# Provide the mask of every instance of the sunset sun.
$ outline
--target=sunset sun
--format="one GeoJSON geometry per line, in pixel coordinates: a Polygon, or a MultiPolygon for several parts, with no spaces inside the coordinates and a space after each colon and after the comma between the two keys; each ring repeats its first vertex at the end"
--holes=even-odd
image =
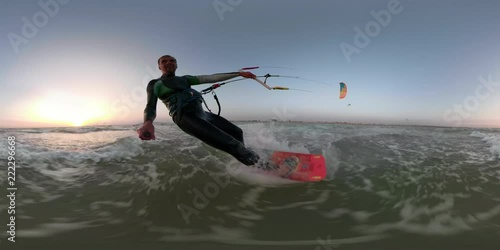
{"type": "Polygon", "coordinates": [[[63,93],[54,93],[38,101],[33,108],[33,116],[37,122],[50,123],[67,126],[80,126],[87,125],[100,119],[104,118],[104,109],[97,104],[92,102],[92,100],[85,101],[78,98],[66,95],[63,93]]]}

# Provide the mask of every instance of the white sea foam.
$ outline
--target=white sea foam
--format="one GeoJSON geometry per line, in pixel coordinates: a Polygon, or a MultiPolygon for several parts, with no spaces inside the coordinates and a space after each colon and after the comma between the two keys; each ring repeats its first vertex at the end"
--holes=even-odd
{"type": "Polygon", "coordinates": [[[247,206],[251,207],[255,207],[254,208],[258,206],[257,202],[258,203],[261,193],[265,192],[266,188],[264,187],[258,186],[251,189],[242,195],[242,201],[238,204],[242,207],[247,207],[247,206]]]}
{"type": "Polygon", "coordinates": [[[231,228],[219,226],[211,226],[212,232],[203,234],[193,234],[186,230],[167,228],[150,227],[148,231],[155,232],[160,232],[166,234],[160,238],[161,241],[172,242],[204,242],[208,241],[217,242],[234,245],[257,246],[279,246],[298,247],[296,246],[321,248],[323,247],[356,244],[379,240],[388,236],[384,235],[372,235],[344,238],[335,238],[328,235],[325,240],[321,237],[309,240],[289,240],[291,241],[281,240],[277,241],[273,240],[259,240],[251,239],[252,234],[248,229],[236,228],[231,228]]]}
{"type": "Polygon", "coordinates": [[[228,164],[227,168],[229,174],[238,180],[247,183],[247,184],[263,186],[274,187],[285,185],[296,184],[300,184],[301,182],[294,181],[280,177],[265,173],[258,169],[253,167],[246,166],[238,162],[233,161],[232,164],[228,164]]]}
{"type": "Polygon", "coordinates": [[[106,161],[113,161],[129,159],[143,153],[144,152],[141,146],[141,142],[132,138],[123,138],[111,144],[92,150],[81,151],[51,150],[46,148],[18,143],[16,154],[19,160],[23,161],[23,165],[27,167],[31,166],[36,167],[41,163],[45,162],[53,164],[62,161],[69,162],[74,166],[87,161],[95,162],[106,161]]]}
{"type": "Polygon", "coordinates": [[[127,184],[127,186],[131,186],[141,191],[145,190],[147,194],[155,190],[164,189],[168,184],[161,179],[166,173],[160,173],[155,163],[147,163],[142,165],[136,165],[132,166],[123,173],[119,173],[113,172],[106,174],[107,181],[100,183],[101,186],[114,185],[112,184],[118,183],[127,184]]]}
{"type": "Polygon", "coordinates": [[[19,234],[19,237],[26,238],[32,238],[47,237],[71,231],[88,228],[98,226],[93,224],[94,221],[86,221],[84,222],[60,222],[44,223],[37,226],[33,228],[22,228],[18,229],[17,233],[19,234]]]}
{"type": "Polygon", "coordinates": [[[500,158],[500,134],[496,133],[485,133],[477,131],[473,131],[470,135],[472,137],[482,138],[480,139],[490,145],[490,152],[500,158]]]}

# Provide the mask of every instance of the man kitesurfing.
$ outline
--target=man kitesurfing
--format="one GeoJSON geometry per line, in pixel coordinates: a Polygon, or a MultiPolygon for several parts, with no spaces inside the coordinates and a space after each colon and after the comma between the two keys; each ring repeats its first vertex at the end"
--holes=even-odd
{"type": "Polygon", "coordinates": [[[242,163],[249,166],[257,163],[260,157],[253,151],[245,147],[244,142],[242,129],[224,118],[220,116],[204,111],[202,107],[202,97],[199,92],[191,88],[191,86],[207,83],[213,83],[223,81],[240,76],[247,78],[255,79],[257,77],[253,73],[244,71],[206,75],[193,76],[189,75],[179,76],[174,75],[178,65],[176,60],[173,56],[165,55],[158,58],[158,68],[162,71],[163,75],[159,78],[150,81],[147,86],[147,102],[144,112],[144,124],[137,130],[140,139],[145,140],[155,139],[153,122],[156,117],[156,113],[157,99],[160,99],[166,106],[172,119],[176,125],[186,133],[199,139],[207,144],[230,154],[242,163]]]}
{"type": "MultiPolygon", "coordinates": [[[[141,140],[155,140],[155,130],[153,124],[156,114],[157,99],[160,99],[166,106],[172,119],[177,126],[186,133],[199,139],[210,146],[229,153],[244,165],[257,167],[270,173],[285,178],[301,181],[319,181],[325,178],[326,174],[325,158],[321,155],[279,151],[273,151],[268,159],[261,161],[259,155],[245,146],[242,129],[219,115],[204,111],[201,104],[203,100],[202,95],[228,82],[213,85],[201,93],[191,88],[191,86],[207,83],[214,83],[234,78],[239,76],[255,80],[270,90],[286,90],[290,88],[278,87],[271,87],[257,78],[254,74],[243,70],[248,69],[254,69],[259,67],[244,68],[238,72],[194,76],[188,75],[176,76],[177,62],[173,56],[165,55],[158,58],[158,68],[164,73],[160,78],[151,80],[147,86],[147,102],[144,112],[144,124],[136,130],[141,140]]],[[[263,77],[274,77],[269,74],[263,77]]]]}

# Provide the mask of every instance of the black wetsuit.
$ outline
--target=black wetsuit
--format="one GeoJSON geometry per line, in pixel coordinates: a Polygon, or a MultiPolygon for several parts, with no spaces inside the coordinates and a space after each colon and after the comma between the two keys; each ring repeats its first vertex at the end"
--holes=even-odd
{"type": "Polygon", "coordinates": [[[169,113],[175,124],[185,132],[201,140],[211,146],[229,153],[245,165],[253,165],[258,162],[259,156],[255,153],[244,146],[243,131],[237,126],[220,116],[204,111],[201,104],[202,100],[201,94],[190,86],[205,83],[211,83],[223,81],[238,76],[238,73],[227,73],[204,76],[169,76],[163,75],[161,78],[150,81],[147,87],[147,103],[144,113],[144,121],[148,120],[153,121],[156,116],[157,99],[162,100],[169,110],[169,113]]]}

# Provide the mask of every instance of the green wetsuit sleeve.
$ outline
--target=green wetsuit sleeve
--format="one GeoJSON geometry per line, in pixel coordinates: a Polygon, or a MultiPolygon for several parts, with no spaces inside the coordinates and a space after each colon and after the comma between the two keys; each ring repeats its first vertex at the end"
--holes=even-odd
{"type": "Polygon", "coordinates": [[[210,75],[204,75],[194,76],[196,77],[191,76],[189,77],[197,79],[195,80],[197,81],[191,80],[189,80],[191,85],[196,85],[206,83],[214,83],[223,81],[231,79],[239,76],[239,72],[231,72],[229,73],[221,73],[210,75]]]}
{"type": "Polygon", "coordinates": [[[197,77],[196,76],[186,75],[185,77],[188,81],[189,85],[197,85],[201,84],[197,77]]]}
{"type": "Polygon", "coordinates": [[[144,122],[148,121],[148,120],[152,122],[156,117],[156,112],[157,102],[158,98],[154,92],[154,85],[156,81],[157,80],[153,80],[148,83],[148,85],[146,90],[147,92],[147,102],[146,106],[144,110],[144,122]]]}

